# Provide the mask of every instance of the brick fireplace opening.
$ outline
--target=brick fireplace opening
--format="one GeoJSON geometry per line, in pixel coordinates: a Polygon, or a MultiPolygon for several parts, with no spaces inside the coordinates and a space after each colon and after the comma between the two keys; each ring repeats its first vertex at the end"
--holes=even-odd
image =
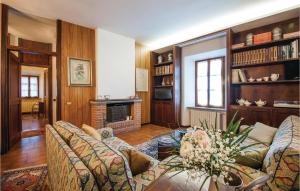
{"type": "Polygon", "coordinates": [[[107,104],[106,122],[107,121],[109,123],[113,122],[124,121],[130,119],[132,115],[131,114],[131,104],[129,103],[120,103],[114,104],[115,103],[111,104],[107,104]]]}
{"type": "Polygon", "coordinates": [[[91,107],[91,124],[95,129],[106,127],[111,127],[116,134],[130,131],[139,129],[141,126],[141,99],[129,99],[127,100],[96,100],[90,101],[91,107]]]}

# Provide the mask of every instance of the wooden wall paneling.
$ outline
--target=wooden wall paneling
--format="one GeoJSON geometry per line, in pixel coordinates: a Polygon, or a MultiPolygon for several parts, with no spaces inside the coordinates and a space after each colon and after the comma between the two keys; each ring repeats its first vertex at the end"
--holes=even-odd
{"type": "Polygon", "coordinates": [[[139,44],[136,44],[135,50],[136,54],[135,58],[136,62],[136,68],[141,68],[148,69],[148,83],[149,81],[148,88],[148,92],[136,92],[137,95],[142,99],[141,108],[141,120],[142,124],[149,123],[150,123],[150,115],[151,111],[150,106],[151,86],[150,82],[151,80],[151,76],[150,57],[150,52],[148,48],[139,44]]]}
{"type": "Polygon", "coordinates": [[[80,127],[83,123],[90,124],[90,109],[89,100],[95,99],[95,31],[91,29],[70,23],[61,21],[61,53],[60,72],[61,76],[60,85],[61,87],[60,92],[61,96],[60,100],[61,104],[61,119],[68,121],[80,127]],[[91,60],[92,66],[92,87],[68,86],[68,57],[87,59],[91,60]]]}
{"type": "Polygon", "coordinates": [[[6,153],[9,149],[9,144],[8,123],[8,102],[9,104],[8,95],[9,91],[8,90],[8,73],[7,52],[7,45],[8,23],[8,11],[9,7],[5,4],[1,4],[1,154],[2,154],[6,153]]]}

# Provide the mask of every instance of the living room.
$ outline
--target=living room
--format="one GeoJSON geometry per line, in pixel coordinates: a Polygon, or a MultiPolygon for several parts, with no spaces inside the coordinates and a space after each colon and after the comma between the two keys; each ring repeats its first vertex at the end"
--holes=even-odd
{"type": "Polygon", "coordinates": [[[245,1],[234,0],[213,2],[207,1],[156,1],[111,2],[91,0],[87,2],[65,0],[61,1],[18,1],[4,0],[1,4],[1,181],[1,190],[182,190],[299,190],[299,134],[300,130],[299,75],[299,40],[300,36],[299,19],[300,2],[279,0],[245,1]]]}

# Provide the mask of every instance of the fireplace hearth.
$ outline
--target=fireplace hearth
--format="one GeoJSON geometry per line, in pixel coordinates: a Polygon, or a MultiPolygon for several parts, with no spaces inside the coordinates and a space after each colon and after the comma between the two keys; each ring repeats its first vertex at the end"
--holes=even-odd
{"type": "Polygon", "coordinates": [[[111,127],[117,135],[119,133],[127,132],[141,128],[141,101],[143,100],[137,99],[125,99],[123,100],[94,100],[90,101],[91,107],[91,125],[97,129],[105,127],[111,127]]]}

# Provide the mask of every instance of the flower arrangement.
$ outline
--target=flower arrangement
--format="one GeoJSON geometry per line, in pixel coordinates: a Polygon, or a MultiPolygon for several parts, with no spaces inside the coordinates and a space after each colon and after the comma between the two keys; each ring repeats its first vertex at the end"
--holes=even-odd
{"type": "Polygon", "coordinates": [[[254,145],[241,146],[241,144],[247,137],[252,128],[250,127],[241,132],[238,133],[239,128],[241,120],[234,121],[235,115],[228,126],[227,130],[223,132],[217,129],[216,124],[210,128],[206,121],[199,123],[202,125],[193,128],[194,131],[185,134],[182,139],[180,143],[181,143],[179,154],[182,158],[182,162],[175,164],[170,164],[171,167],[183,169],[180,172],[187,170],[190,176],[195,177],[206,175],[205,179],[201,186],[200,191],[209,177],[211,177],[218,189],[217,180],[223,180],[222,184],[227,185],[232,181],[232,177],[230,175],[230,169],[240,170],[234,167],[235,159],[238,155],[244,155],[243,150],[254,145]]]}

